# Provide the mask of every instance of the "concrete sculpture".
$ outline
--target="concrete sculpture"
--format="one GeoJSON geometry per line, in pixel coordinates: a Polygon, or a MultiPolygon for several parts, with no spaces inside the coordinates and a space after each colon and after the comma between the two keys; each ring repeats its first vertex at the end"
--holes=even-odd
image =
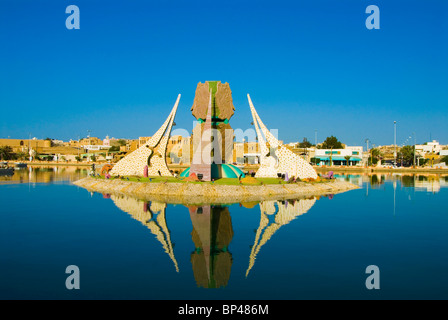
{"type": "Polygon", "coordinates": [[[208,108],[210,90],[212,94],[213,112],[213,121],[227,121],[228,122],[233,115],[235,109],[233,103],[230,87],[228,83],[222,83],[219,81],[207,81],[204,83],[198,83],[192,108],[191,107],[192,114],[195,118],[205,120],[208,113],[208,108]]]}
{"type": "Polygon", "coordinates": [[[145,174],[151,176],[173,176],[166,165],[166,152],[167,146],[177,109],[181,95],[179,94],[171,112],[164,123],[160,128],[145,144],[122,159],[114,166],[110,173],[112,175],[129,176],[133,175],[142,176],[145,174]]]}
{"type": "Polygon", "coordinates": [[[317,173],[312,166],[301,157],[295,154],[281,143],[278,140],[265,126],[258,115],[254,107],[249,94],[247,94],[248,99],[258,139],[259,149],[261,154],[260,159],[260,167],[257,171],[255,177],[276,177],[280,174],[288,174],[289,178],[293,176],[301,179],[310,178],[315,179],[318,177],[317,173]],[[268,149],[267,143],[270,145],[268,149]]]}

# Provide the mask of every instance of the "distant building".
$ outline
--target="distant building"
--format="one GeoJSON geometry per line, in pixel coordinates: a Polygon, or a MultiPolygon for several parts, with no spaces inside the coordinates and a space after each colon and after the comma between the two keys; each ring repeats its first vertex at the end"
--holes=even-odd
{"type": "Polygon", "coordinates": [[[96,137],[87,137],[89,138],[84,138],[80,140],[71,140],[68,142],[68,146],[73,147],[79,148],[80,147],[95,145],[103,145],[103,140],[100,139],[96,137]]]}
{"type": "Polygon", "coordinates": [[[102,145],[103,143],[104,142],[100,139],[96,137],[88,137],[80,140],[79,144],[82,146],[102,145]]]}
{"type": "Polygon", "coordinates": [[[246,164],[260,164],[260,160],[261,154],[259,148],[258,142],[245,142],[244,145],[244,152],[243,156],[245,165],[246,164]]]}
{"type": "Polygon", "coordinates": [[[192,146],[191,145],[191,137],[184,137],[180,135],[171,136],[168,142],[166,154],[167,154],[167,162],[174,164],[190,164],[192,155],[191,150],[192,146]]]}
{"type": "Polygon", "coordinates": [[[109,135],[108,137],[107,135],[105,139],[103,139],[103,145],[106,146],[111,146],[110,141],[109,135]]]}
{"type": "Polygon", "coordinates": [[[92,151],[105,149],[109,149],[111,147],[107,145],[85,145],[82,147],[86,150],[92,151]]]}
{"type": "Polygon", "coordinates": [[[417,154],[423,157],[429,153],[439,155],[443,148],[444,147],[440,145],[438,141],[434,140],[432,141],[422,145],[415,145],[416,154],[417,154]]]}
{"type": "Polygon", "coordinates": [[[51,140],[39,140],[35,138],[31,139],[0,139],[0,146],[10,146],[12,149],[14,153],[21,152],[27,152],[31,149],[32,149],[39,153],[40,151],[41,153],[44,148],[50,148],[51,146],[51,140]]]}
{"type": "Polygon", "coordinates": [[[380,153],[382,158],[381,163],[386,164],[393,164],[393,163],[395,159],[395,155],[394,157],[395,152],[399,153],[399,147],[394,145],[387,145],[383,146],[379,146],[373,149],[377,149],[380,153]]]}
{"type": "Polygon", "coordinates": [[[56,145],[61,146],[65,143],[63,142],[65,141],[61,140],[52,139],[52,141],[51,139],[52,145],[56,145]]]}
{"type": "Polygon", "coordinates": [[[138,142],[139,140],[138,145],[138,147],[140,147],[145,144],[147,143],[147,141],[152,137],[139,137],[138,142]]]}
{"type": "Polygon", "coordinates": [[[233,147],[233,163],[236,164],[244,164],[244,143],[242,142],[235,142],[233,147]]]}
{"type": "Polygon", "coordinates": [[[358,166],[362,165],[363,157],[363,146],[347,146],[343,149],[315,149],[315,158],[319,159],[320,161],[319,165],[347,165],[352,166],[354,165],[358,166]]]}
{"type": "Polygon", "coordinates": [[[134,151],[139,148],[139,140],[127,140],[125,145],[120,146],[120,152],[125,152],[129,153],[134,151]]]}
{"type": "Polygon", "coordinates": [[[78,141],[79,140],[70,140],[68,144],[64,143],[64,145],[75,148],[87,150],[85,151],[98,151],[104,149],[109,149],[111,146],[109,137],[107,135],[106,139],[102,140],[96,137],[92,137],[84,138],[78,141]]]}

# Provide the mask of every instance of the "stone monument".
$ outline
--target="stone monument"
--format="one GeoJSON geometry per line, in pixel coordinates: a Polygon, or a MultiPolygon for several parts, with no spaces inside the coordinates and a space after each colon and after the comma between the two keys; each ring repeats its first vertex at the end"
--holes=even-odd
{"type": "Polygon", "coordinates": [[[228,83],[222,83],[219,81],[207,81],[204,83],[198,83],[192,108],[191,107],[192,114],[198,122],[193,130],[193,156],[191,166],[179,176],[186,177],[193,174],[203,181],[210,181],[214,179],[225,178],[235,178],[244,177],[244,173],[238,168],[231,164],[233,157],[233,138],[234,133],[229,123],[230,118],[234,115],[234,108],[231,91],[228,83]]]}

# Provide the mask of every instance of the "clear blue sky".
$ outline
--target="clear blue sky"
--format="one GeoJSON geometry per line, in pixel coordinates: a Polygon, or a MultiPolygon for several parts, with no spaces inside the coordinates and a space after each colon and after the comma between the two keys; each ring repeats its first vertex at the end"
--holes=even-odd
{"type": "Polygon", "coordinates": [[[419,143],[429,140],[430,136],[448,145],[448,1],[345,0],[331,1],[186,1],[62,0],[46,1],[0,0],[0,138],[48,137],[66,140],[86,136],[89,129],[92,136],[126,138],[152,135],[166,118],[180,92],[182,96],[176,119],[177,126],[191,130],[193,118],[190,111],[197,83],[212,79],[230,83],[236,111],[230,122],[234,128],[249,129],[251,120],[246,94],[250,94],[260,116],[268,128],[279,128],[279,138],[286,142],[302,140],[305,136],[313,143],[316,129],[319,141],[332,134],[348,145],[364,145],[367,137],[373,145],[393,144],[393,120],[397,121],[398,144],[404,143],[414,131],[419,143]],[[365,27],[366,7],[373,4],[380,8],[380,30],[369,30],[365,27]],[[72,3],[80,8],[80,30],[67,30],[65,8],[72,3]]]}

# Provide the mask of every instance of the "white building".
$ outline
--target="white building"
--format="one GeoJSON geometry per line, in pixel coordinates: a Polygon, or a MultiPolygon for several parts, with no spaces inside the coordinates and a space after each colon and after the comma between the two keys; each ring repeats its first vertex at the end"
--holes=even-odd
{"type": "Polygon", "coordinates": [[[320,159],[319,165],[349,165],[353,166],[354,165],[361,166],[363,158],[363,146],[355,146],[351,147],[347,146],[343,149],[315,149],[315,158],[320,159]],[[346,157],[350,157],[347,162],[346,157]]]}
{"type": "Polygon", "coordinates": [[[63,145],[64,142],[61,140],[52,139],[51,142],[52,140],[52,144],[57,145],[63,145]]]}
{"type": "Polygon", "coordinates": [[[422,145],[417,145],[415,146],[416,154],[421,156],[424,157],[425,155],[426,154],[431,153],[438,154],[442,151],[442,147],[439,143],[438,141],[434,140],[431,142],[426,143],[428,144],[422,145]]]}
{"type": "Polygon", "coordinates": [[[107,149],[111,148],[111,146],[103,145],[84,145],[83,148],[87,150],[96,151],[98,151],[102,149],[107,149]]]}

